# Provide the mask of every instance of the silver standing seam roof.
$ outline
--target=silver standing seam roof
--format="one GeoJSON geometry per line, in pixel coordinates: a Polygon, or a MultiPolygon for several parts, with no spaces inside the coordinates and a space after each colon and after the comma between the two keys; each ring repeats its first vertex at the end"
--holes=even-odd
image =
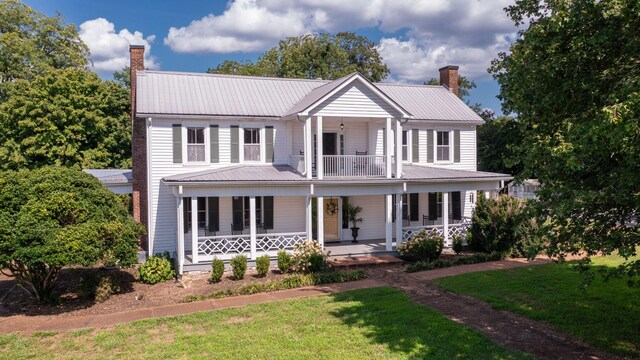
{"type": "Polygon", "coordinates": [[[133,183],[133,178],[131,169],[85,169],[84,172],[94,176],[104,184],[128,184],[133,183]]]}
{"type": "MultiPolygon", "coordinates": [[[[280,118],[297,110],[321,94],[325,94],[338,86],[354,74],[333,81],[301,79],[259,77],[213,74],[152,71],[147,70],[137,72],[136,112],[141,117],[156,115],[221,116],[269,117],[280,118]]],[[[377,88],[413,116],[413,120],[461,121],[482,124],[482,119],[460,99],[443,86],[373,83],[377,88]]]]}
{"type": "MultiPolygon", "coordinates": [[[[263,166],[239,165],[228,167],[168,176],[162,179],[166,184],[192,182],[233,182],[237,183],[248,182],[306,182],[310,181],[289,165],[269,165],[263,166]]],[[[364,182],[379,181],[450,181],[454,182],[459,181],[511,180],[511,175],[465,170],[460,170],[413,165],[411,166],[403,166],[403,175],[401,179],[394,178],[390,179],[384,178],[350,178],[351,180],[364,182]]],[[[331,182],[336,178],[328,178],[324,180],[313,179],[313,182],[331,182]]]]}

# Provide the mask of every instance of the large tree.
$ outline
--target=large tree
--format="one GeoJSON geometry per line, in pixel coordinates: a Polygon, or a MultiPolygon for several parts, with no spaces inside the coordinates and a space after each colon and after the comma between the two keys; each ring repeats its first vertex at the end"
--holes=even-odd
{"type": "Polygon", "coordinates": [[[19,79],[31,79],[52,68],[56,69],[70,67],[84,67],[87,63],[88,48],[81,40],[74,25],[65,23],[60,16],[48,17],[36,11],[17,0],[1,0],[0,5],[0,101],[2,97],[2,84],[19,79]]]}
{"type": "MultiPolygon", "coordinates": [[[[476,82],[464,76],[458,76],[458,97],[468,103],[469,103],[469,99],[470,91],[477,87],[476,82]]],[[[431,78],[423,83],[426,85],[440,85],[440,81],[435,78],[431,78]]],[[[479,104],[476,105],[480,106],[479,104]]]]}
{"type": "Polygon", "coordinates": [[[67,68],[65,69],[51,69],[31,80],[16,80],[7,86],[8,100],[0,104],[0,169],[36,168],[45,165],[59,165],[68,166],[79,165],[83,168],[130,167],[130,145],[131,131],[129,117],[130,102],[127,90],[123,84],[112,81],[103,81],[94,73],[84,69],[67,68]]]}
{"type": "Polygon", "coordinates": [[[522,134],[518,122],[515,118],[508,116],[503,116],[496,118],[486,118],[485,123],[477,128],[478,170],[516,175],[521,173],[523,169],[523,165],[521,160],[520,147],[522,140],[522,134]]]}
{"type": "MultiPolygon", "coordinates": [[[[526,26],[508,53],[501,53],[490,68],[499,83],[504,113],[515,113],[524,136],[521,146],[525,176],[535,171],[542,184],[539,194],[540,206],[554,234],[549,249],[550,254],[573,253],[583,250],[589,254],[618,252],[625,257],[635,255],[640,242],[640,227],[634,226],[640,215],[640,53],[640,3],[636,0],[570,0],[550,1],[522,0],[505,9],[516,25],[526,26]]],[[[640,260],[626,264],[625,269],[639,285],[640,260]]]]}
{"type": "Polygon", "coordinates": [[[292,78],[307,78],[311,79],[320,78],[330,80],[339,78],[353,72],[359,72],[371,81],[382,81],[389,73],[389,69],[383,62],[375,43],[362,36],[346,32],[342,32],[334,35],[325,33],[295,37],[290,37],[280,41],[278,46],[271,49],[259,56],[257,62],[247,61],[240,62],[227,60],[215,67],[208,70],[209,73],[214,73],[292,78]]]}
{"type": "Polygon", "coordinates": [[[96,178],[81,171],[62,167],[45,167],[38,169],[0,172],[0,259],[0,269],[9,269],[8,275],[15,276],[18,284],[42,303],[53,300],[52,292],[60,271],[65,266],[77,265],[88,266],[101,260],[121,266],[129,266],[136,262],[137,239],[144,231],[143,227],[134,221],[119,198],[99,182],[96,178]]]}

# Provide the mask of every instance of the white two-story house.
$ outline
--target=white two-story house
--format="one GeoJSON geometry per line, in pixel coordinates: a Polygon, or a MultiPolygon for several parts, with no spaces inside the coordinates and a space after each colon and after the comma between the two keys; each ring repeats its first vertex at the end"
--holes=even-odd
{"type": "Polygon", "coordinates": [[[146,250],[151,254],[167,251],[175,255],[180,273],[217,258],[226,259],[241,253],[252,259],[263,254],[275,255],[278,250],[291,249],[296,242],[313,238],[325,246],[353,240],[346,210],[349,205],[362,207],[359,240],[385,241],[387,251],[391,251],[418,229],[433,228],[441,232],[449,244],[452,233],[459,232],[473,209],[477,193],[498,190],[508,175],[476,171],[476,126],[483,122],[457,95],[457,67],[448,66],[440,70],[442,86],[372,83],[357,72],[336,80],[291,79],[151,71],[143,70],[143,47],[131,46],[133,129],[133,183],[134,215],[147,226],[146,250]]]}

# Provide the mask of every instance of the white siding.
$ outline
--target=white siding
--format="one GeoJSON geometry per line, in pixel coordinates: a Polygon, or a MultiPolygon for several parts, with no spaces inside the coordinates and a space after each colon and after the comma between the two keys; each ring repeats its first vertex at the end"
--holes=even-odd
{"type": "Polygon", "coordinates": [[[292,149],[293,155],[299,155],[301,151],[304,151],[304,125],[301,121],[294,120],[292,123],[292,149]]]}
{"type": "Polygon", "coordinates": [[[395,117],[399,116],[396,110],[374,93],[362,83],[356,81],[350,84],[336,93],[314,109],[311,115],[336,116],[347,116],[380,117],[395,117]]]}
{"type": "MultiPolygon", "coordinates": [[[[363,209],[359,216],[363,218],[363,222],[358,225],[360,227],[358,240],[371,240],[375,239],[379,240],[385,238],[385,201],[384,196],[379,195],[377,196],[355,196],[349,197],[349,202],[354,206],[361,206],[363,209]]],[[[350,229],[343,229],[343,241],[348,241],[352,240],[351,231],[350,229]]],[[[348,227],[352,227],[350,223],[348,227]]]]}
{"type": "MultiPolygon", "coordinates": [[[[404,126],[407,129],[419,130],[419,164],[427,164],[431,166],[473,171],[477,170],[476,151],[476,131],[475,126],[459,126],[443,124],[431,125],[420,125],[413,124],[404,126]],[[427,130],[439,131],[449,131],[460,130],[460,163],[454,163],[453,161],[446,163],[427,163],[427,130]]],[[[454,146],[453,132],[450,141],[451,146],[454,146]]],[[[437,153],[434,148],[434,159],[437,153]]],[[[433,140],[435,141],[435,134],[433,140]]]]}

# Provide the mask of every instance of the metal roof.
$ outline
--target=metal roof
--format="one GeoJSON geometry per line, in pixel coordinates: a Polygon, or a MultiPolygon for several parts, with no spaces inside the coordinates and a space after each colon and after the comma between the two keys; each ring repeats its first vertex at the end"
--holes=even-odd
{"type": "MultiPolygon", "coordinates": [[[[187,73],[152,71],[137,71],[136,84],[136,109],[138,116],[155,115],[229,116],[266,117],[282,117],[307,104],[311,104],[318,94],[323,94],[338,86],[352,75],[334,81],[320,80],[258,77],[197,73],[187,73]]],[[[418,120],[437,120],[482,123],[482,119],[461,100],[443,86],[415,85],[374,83],[377,88],[418,120]]]]}
{"type": "Polygon", "coordinates": [[[163,178],[163,182],[224,182],[228,181],[239,182],[253,182],[258,181],[263,182],[278,181],[276,182],[289,181],[307,181],[307,179],[294,169],[287,165],[260,166],[250,165],[241,165],[188,173],[169,176],[163,178]]]}
{"type": "Polygon", "coordinates": [[[463,181],[499,180],[511,180],[512,176],[507,174],[495,173],[478,171],[451,169],[428,166],[414,165],[403,165],[403,175],[402,180],[440,180],[463,181]]]}
{"type": "Polygon", "coordinates": [[[128,184],[133,182],[133,178],[131,169],[85,169],[84,172],[94,176],[104,184],[128,184]]]}

